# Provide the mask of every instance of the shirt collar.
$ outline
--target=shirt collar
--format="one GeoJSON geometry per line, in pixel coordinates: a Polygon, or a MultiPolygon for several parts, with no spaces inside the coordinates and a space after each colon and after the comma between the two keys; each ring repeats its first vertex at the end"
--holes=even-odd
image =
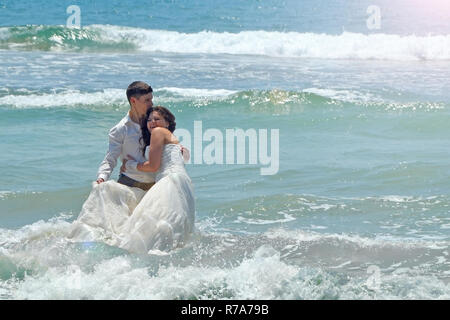
{"type": "Polygon", "coordinates": [[[130,117],[129,112],[128,112],[125,118],[126,119],[126,123],[128,123],[137,127],[138,128],[140,128],[140,125],[132,120],[130,117]]]}

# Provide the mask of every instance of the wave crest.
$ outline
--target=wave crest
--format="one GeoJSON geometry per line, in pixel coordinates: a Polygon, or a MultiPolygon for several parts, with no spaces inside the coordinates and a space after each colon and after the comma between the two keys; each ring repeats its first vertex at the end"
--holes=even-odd
{"type": "MultiPolygon", "coordinates": [[[[419,109],[429,111],[446,109],[449,105],[445,103],[419,102],[405,102],[391,101],[367,92],[342,89],[307,88],[299,91],[294,91],[278,89],[264,90],[246,90],[240,91],[225,89],[211,89],[165,87],[155,90],[155,104],[171,105],[178,104],[191,107],[220,107],[224,105],[231,106],[244,107],[253,112],[265,112],[281,114],[288,114],[295,109],[302,111],[302,108],[310,106],[314,107],[321,106],[352,106],[380,108],[386,110],[415,110],[419,109]]],[[[24,89],[16,89],[12,90],[4,88],[5,95],[0,94],[0,106],[18,109],[39,108],[68,108],[79,107],[97,110],[125,109],[129,106],[126,98],[124,89],[110,88],[93,92],[84,92],[77,90],[64,90],[57,92],[37,92],[24,89]]]]}
{"type": "Polygon", "coordinates": [[[401,60],[450,60],[450,35],[437,35],[421,36],[409,35],[405,36],[390,34],[366,34],[346,32],[336,35],[309,33],[265,31],[261,30],[251,31],[242,31],[238,33],[203,31],[195,33],[185,33],[174,31],[147,29],[108,25],[92,25],[77,29],[68,28],[61,26],[29,26],[7,27],[0,28],[0,49],[14,49],[56,51],[110,51],[123,52],[134,51],[203,54],[261,55],[279,57],[313,58],[324,59],[401,60]]]}

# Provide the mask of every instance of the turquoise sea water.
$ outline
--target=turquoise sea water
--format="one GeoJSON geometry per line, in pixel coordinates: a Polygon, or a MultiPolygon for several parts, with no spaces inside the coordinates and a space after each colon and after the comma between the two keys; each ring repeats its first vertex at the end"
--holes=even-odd
{"type": "MultiPolygon", "coordinates": [[[[0,1],[0,164],[3,169],[0,181],[0,299],[450,299],[449,133],[450,105],[450,8],[446,1],[395,1],[255,1],[153,1],[138,1],[134,7],[119,1],[50,1],[45,3],[0,1]],[[154,86],[154,102],[171,108],[177,119],[177,126],[192,133],[191,149],[192,163],[186,166],[196,188],[196,232],[190,244],[165,256],[137,256],[99,242],[75,244],[65,240],[70,224],[78,215],[107,149],[107,132],[129,110],[124,90],[133,80],[143,80],[154,86]],[[279,168],[275,175],[261,175],[262,162],[238,164],[196,163],[194,133],[197,122],[201,121],[203,132],[215,128],[225,136],[226,129],[278,130],[279,168]],[[68,5],[80,6],[81,29],[66,27],[68,5]],[[368,29],[368,6],[377,5],[381,12],[380,29],[368,29]]],[[[211,142],[203,141],[203,151],[211,142]]]]}

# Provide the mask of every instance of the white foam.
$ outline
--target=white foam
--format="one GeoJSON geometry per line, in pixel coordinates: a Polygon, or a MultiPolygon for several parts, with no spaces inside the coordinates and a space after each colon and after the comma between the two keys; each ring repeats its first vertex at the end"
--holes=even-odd
{"type": "Polygon", "coordinates": [[[391,202],[401,203],[406,202],[412,202],[416,200],[417,201],[422,200],[420,199],[414,199],[414,197],[410,196],[409,196],[390,195],[382,197],[381,198],[382,201],[391,202]]]}
{"type": "Polygon", "coordinates": [[[20,95],[8,95],[0,98],[0,105],[9,105],[18,108],[44,108],[62,106],[85,105],[110,105],[117,104],[122,105],[127,103],[124,89],[106,89],[102,91],[89,93],[84,93],[77,90],[69,90],[57,93],[38,94],[20,95]]]}
{"type": "Polygon", "coordinates": [[[7,198],[12,195],[16,193],[9,191],[0,191],[0,199],[4,199],[7,198]]]}
{"type": "Polygon", "coordinates": [[[280,261],[279,253],[269,247],[263,246],[257,250],[252,258],[246,259],[238,266],[230,269],[211,267],[189,266],[181,268],[174,266],[161,267],[156,275],[151,275],[146,268],[137,267],[132,265],[132,258],[125,256],[121,256],[99,262],[92,271],[87,271],[75,264],[65,266],[51,267],[44,272],[31,276],[26,276],[23,282],[19,283],[13,294],[14,299],[177,299],[204,299],[220,297],[228,292],[235,298],[242,299],[268,299],[282,297],[283,293],[278,284],[292,280],[297,273],[297,267],[288,265],[280,261]]]}
{"type": "Polygon", "coordinates": [[[338,100],[346,102],[357,103],[383,103],[384,100],[369,93],[363,93],[353,90],[338,89],[322,88],[307,88],[302,90],[304,91],[302,92],[311,93],[324,97],[338,100]]]}
{"type": "Polygon", "coordinates": [[[8,199],[16,197],[22,195],[26,195],[24,194],[31,195],[40,194],[43,192],[33,191],[20,192],[14,191],[0,191],[0,199],[8,199]]]}
{"type": "Polygon", "coordinates": [[[312,205],[309,207],[313,210],[320,210],[327,211],[334,208],[337,208],[337,205],[323,204],[319,205],[312,205]]]}
{"type": "Polygon", "coordinates": [[[9,30],[10,29],[2,27],[4,28],[0,28],[0,40],[7,40],[9,38],[10,34],[9,30]]]}
{"type": "Polygon", "coordinates": [[[440,250],[449,247],[449,242],[443,237],[435,239],[420,239],[414,238],[398,237],[387,235],[378,235],[372,238],[364,237],[354,234],[348,234],[322,233],[299,230],[287,230],[283,228],[274,228],[267,231],[264,235],[272,239],[278,238],[294,240],[302,242],[317,242],[334,241],[336,240],[355,244],[361,248],[380,247],[398,247],[408,249],[423,248],[440,250]]]}
{"type": "Polygon", "coordinates": [[[260,31],[244,31],[237,33],[204,31],[196,33],[182,33],[174,31],[145,29],[116,26],[94,25],[85,27],[101,33],[102,41],[111,42],[130,41],[143,51],[157,52],[184,53],[236,54],[263,55],[281,57],[291,57],[333,59],[410,60],[450,60],[450,35],[417,36],[413,35],[403,36],[391,34],[365,34],[345,32],[339,35],[335,35],[311,33],[260,31]]]}
{"type": "MultiPolygon", "coordinates": [[[[282,261],[279,252],[266,244],[257,249],[251,257],[243,259],[239,264],[229,268],[209,267],[194,265],[182,267],[172,265],[160,267],[154,275],[147,268],[133,265],[133,259],[129,256],[120,256],[100,261],[92,268],[84,268],[76,264],[51,267],[42,272],[27,276],[20,282],[16,282],[13,288],[9,288],[3,293],[14,299],[121,299],[225,299],[229,298],[246,300],[259,299],[421,299],[448,299],[450,295],[450,288],[442,281],[432,276],[425,276],[413,268],[397,268],[391,273],[380,269],[379,278],[380,282],[378,287],[367,288],[366,283],[371,274],[349,277],[320,268],[314,268],[289,264],[282,261]]],[[[350,263],[346,260],[335,268],[347,267],[350,263]]]]}
{"type": "Polygon", "coordinates": [[[283,216],[283,218],[279,219],[261,219],[253,218],[238,216],[236,220],[233,222],[238,223],[254,224],[258,225],[273,224],[285,223],[296,220],[296,218],[291,215],[286,213],[281,212],[277,214],[279,214],[283,216]]]}
{"type": "MultiPolygon", "coordinates": [[[[101,91],[93,92],[81,92],[78,90],[67,90],[55,93],[38,94],[24,91],[20,89],[16,91],[26,93],[23,95],[7,95],[0,98],[0,105],[6,105],[18,108],[39,108],[62,107],[74,106],[111,105],[128,106],[125,93],[125,89],[108,88],[101,91]]],[[[173,87],[165,87],[155,90],[155,99],[164,102],[171,101],[171,97],[167,97],[165,93],[171,94],[178,98],[199,99],[207,98],[208,99],[218,99],[225,98],[237,92],[232,90],[220,89],[181,88],[173,87]]]]}
{"type": "Polygon", "coordinates": [[[253,258],[244,261],[236,268],[230,271],[226,278],[226,282],[235,292],[234,299],[269,299],[283,298],[284,293],[281,289],[280,283],[288,283],[294,280],[298,271],[297,267],[286,264],[281,261],[279,253],[271,247],[267,245],[263,245],[255,251],[253,258]]]}
{"type": "Polygon", "coordinates": [[[180,96],[187,97],[192,97],[196,98],[203,97],[213,98],[215,97],[219,98],[228,96],[236,93],[237,91],[228,90],[224,89],[210,89],[188,88],[168,87],[165,87],[155,90],[155,92],[167,91],[167,92],[175,94],[180,96]]]}
{"type": "Polygon", "coordinates": [[[26,225],[21,228],[17,230],[11,229],[4,229],[0,228],[0,244],[4,249],[21,243],[23,244],[28,242],[32,240],[36,240],[43,239],[51,235],[58,237],[62,234],[66,233],[70,224],[66,220],[72,217],[69,213],[62,213],[52,218],[47,221],[40,220],[28,225],[26,225]]]}
{"type": "MultiPolygon", "coordinates": [[[[112,256],[105,255],[101,252],[92,253],[67,246],[64,238],[68,231],[68,216],[61,215],[46,222],[40,221],[17,230],[0,230],[1,253],[16,265],[31,270],[23,279],[12,279],[8,282],[0,282],[0,295],[13,299],[216,299],[318,299],[331,298],[335,299],[446,298],[450,296],[449,288],[440,280],[430,275],[424,275],[420,269],[408,268],[400,268],[400,264],[390,266],[396,272],[390,273],[381,269],[381,283],[378,289],[366,290],[364,283],[369,274],[349,277],[331,272],[326,269],[288,263],[281,257],[280,251],[274,249],[271,245],[263,244],[253,250],[253,254],[242,259],[232,260],[228,267],[211,266],[195,259],[192,264],[181,266],[171,263],[159,265],[154,271],[154,265],[150,263],[155,257],[147,260],[128,254],[117,252],[112,256]]],[[[360,247],[385,245],[396,246],[395,239],[370,239],[349,235],[321,234],[297,230],[293,231],[279,228],[265,233],[267,237],[284,237],[305,241],[329,239],[350,241],[360,247]]],[[[206,255],[216,257],[218,247],[208,241],[206,255]]],[[[349,259],[336,262],[334,268],[349,268],[349,259]]],[[[438,263],[446,263],[446,258],[439,254],[438,263]]],[[[240,245],[239,241],[234,241],[231,250],[240,245]]],[[[202,254],[201,248],[195,253],[201,260],[202,254]]]]}

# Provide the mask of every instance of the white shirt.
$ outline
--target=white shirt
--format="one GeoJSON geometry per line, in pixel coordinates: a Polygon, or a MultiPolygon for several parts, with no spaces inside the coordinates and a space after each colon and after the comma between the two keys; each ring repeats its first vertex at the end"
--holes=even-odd
{"type": "MultiPolygon", "coordinates": [[[[97,179],[103,178],[104,182],[109,179],[117,163],[119,156],[121,160],[128,159],[126,155],[130,155],[139,162],[146,162],[143,154],[144,144],[141,138],[142,135],[140,125],[132,121],[128,113],[119,123],[110,130],[109,135],[109,149],[98,170],[97,179]]],[[[141,172],[136,170],[136,166],[132,167],[127,166],[126,172],[122,173],[137,181],[146,183],[155,181],[155,173],[147,172],[141,172]]]]}

